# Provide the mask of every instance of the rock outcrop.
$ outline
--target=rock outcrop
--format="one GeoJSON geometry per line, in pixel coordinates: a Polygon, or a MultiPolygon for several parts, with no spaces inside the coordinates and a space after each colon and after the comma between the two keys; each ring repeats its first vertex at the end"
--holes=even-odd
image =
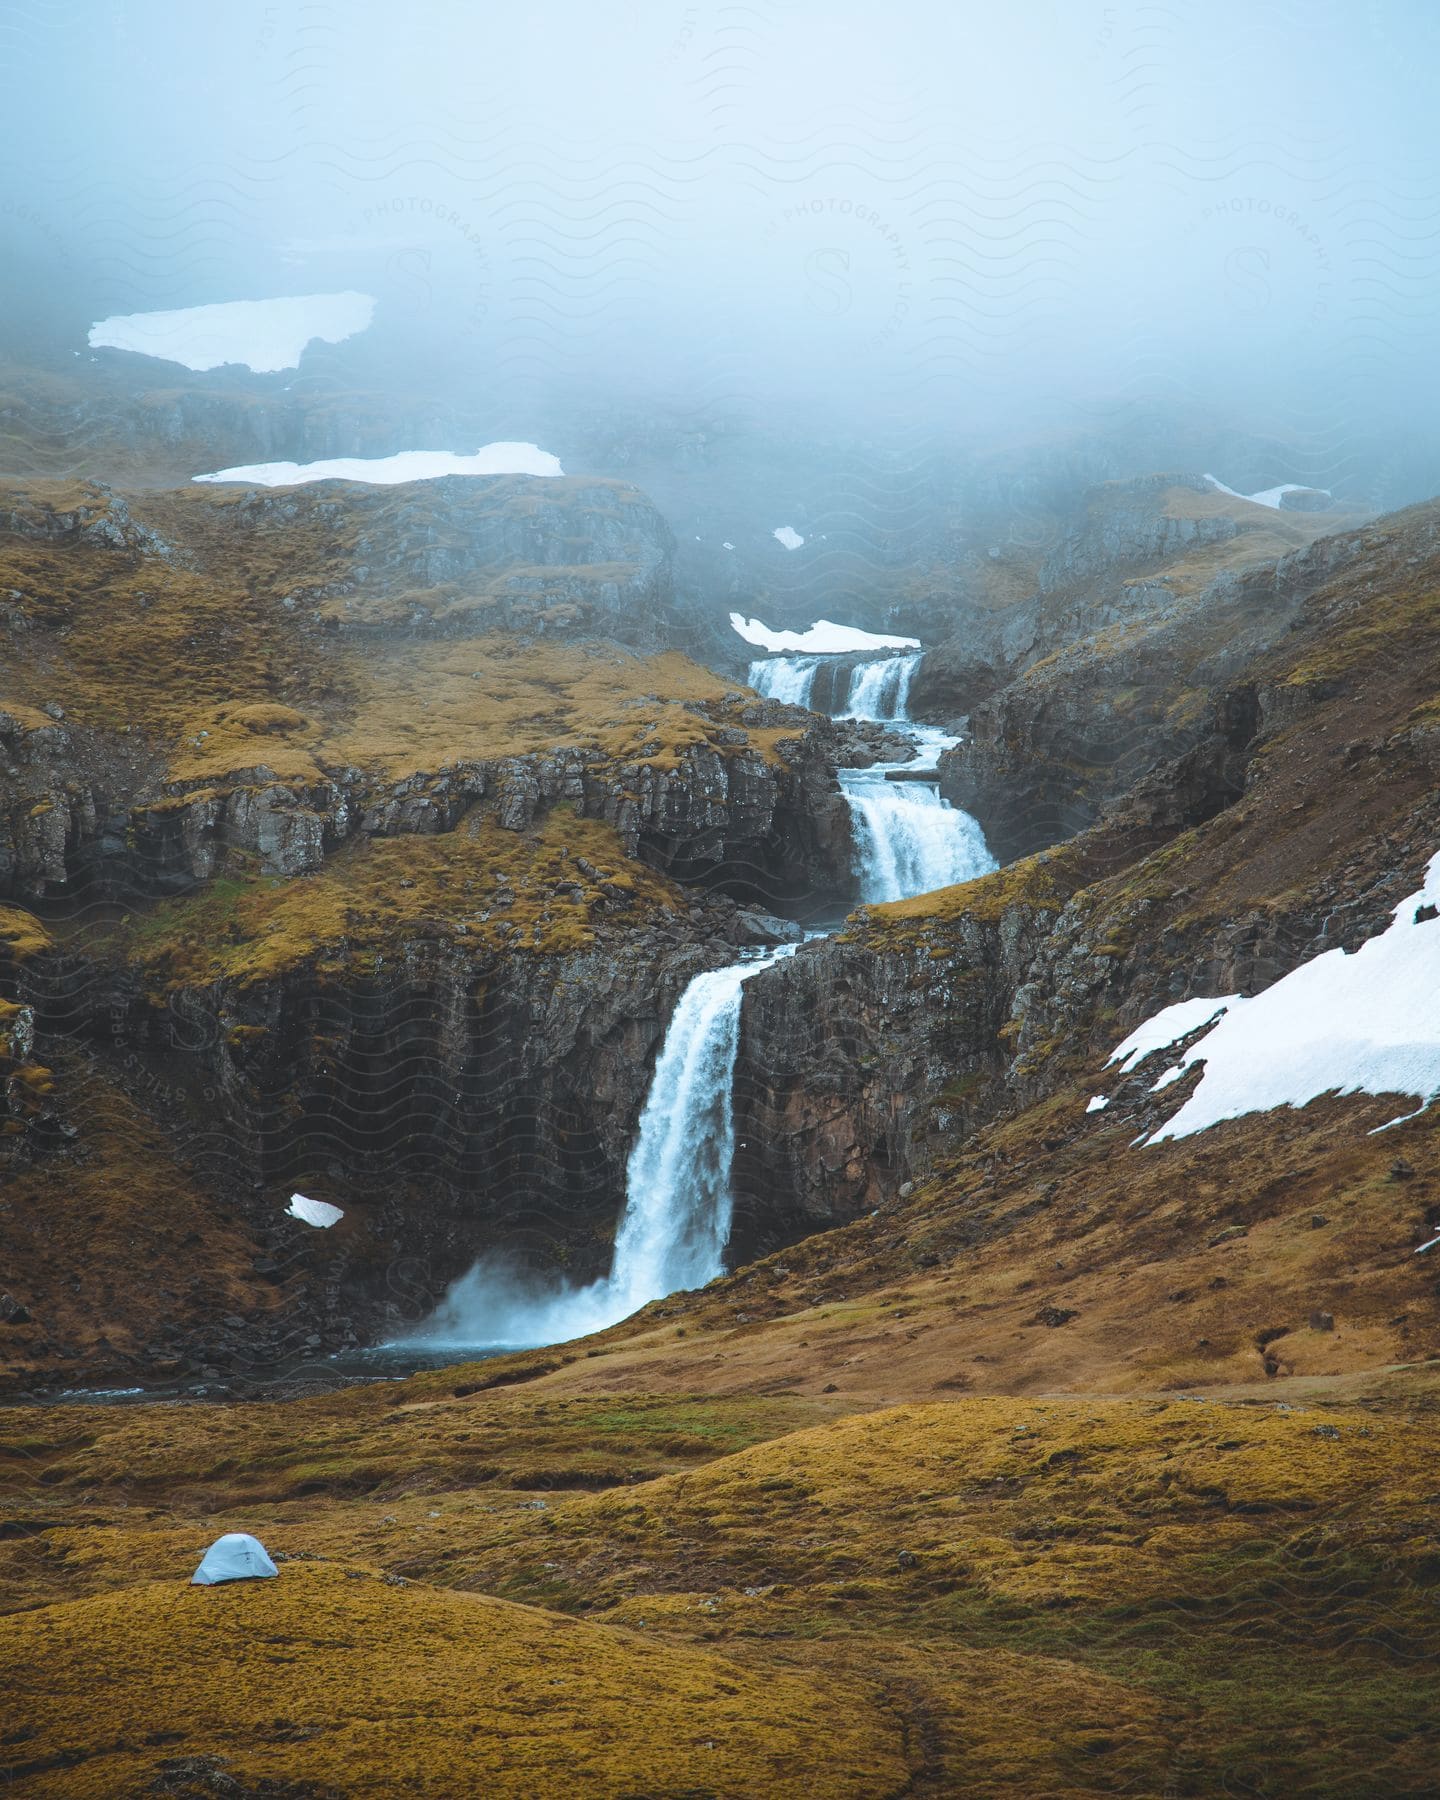
{"type": "MultiPolygon", "coordinates": [[[[1267,647],[1279,641],[1309,594],[1362,549],[1363,533],[1348,532],[1304,542],[1280,556],[1251,560],[1259,551],[1276,547],[1263,520],[1248,543],[1233,518],[1210,510],[1217,498],[1201,481],[1164,477],[1103,490],[1083,529],[1046,562],[1050,588],[1027,607],[1033,635],[1027,648],[1014,657],[1008,682],[968,661],[953,673],[972,681],[964,741],[942,759],[942,792],[980,820],[995,855],[1009,861],[1082,831],[1147,772],[1185,754],[1210,730],[1209,701],[1267,647]],[[1207,550],[1226,546],[1225,566],[1216,567],[1207,550]],[[1186,493],[1198,496],[1199,516],[1181,499],[1186,493]],[[1150,571],[1126,577],[1126,567],[1150,571]]],[[[1020,640],[1013,634],[1002,652],[1013,655],[1020,640]]],[[[1242,503],[1251,515],[1267,510],[1242,503]]]]}
{"type": "Polygon", "coordinates": [[[0,628],[16,652],[0,711],[0,890],[33,899],[67,890],[130,899],[213,878],[240,856],[272,875],[299,876],[357,836],[450,830],[465,810],[482,802],[516,831],[556,804],[614,823],[630,856],[766,904],[846,881],[846,823],[831,771],[844,731],[793,709],[763,705],[681,658],[643,660],[634,653],[666,637],[670,534],[643,496],[617,482],[459,477],[386,489],[331,483],[286,490],[204,489],[127,498],[91,483],[13,490],[0,513],[0,543],[10,578],[0,628]]]}

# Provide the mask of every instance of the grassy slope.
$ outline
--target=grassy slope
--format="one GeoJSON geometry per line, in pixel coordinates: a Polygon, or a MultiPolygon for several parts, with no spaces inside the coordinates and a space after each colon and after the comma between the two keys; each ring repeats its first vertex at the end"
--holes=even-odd
{"type": "Polygon", "coordinates": [[[355,975],[380,953],[392,954],[426,931],[463,936],[474,947],[555,954],[594,944],[594,912],[603,899],[596,878],[584,874],[573,859],[584,858],[607,883],[656,915],[673,910],[683,901],[675,885],[626,856],[616,832],[602,822],[577,818],[567,806],[552,810],[528,833],[508,831],[476,811],[454,831],[418,838],[359,839],[341,849],[314,875],[297,879],[256,877],[213,881],[197,895],[158,906],[125,926],[116,952],[153,981],[178,986],[219,980],[260,981],[308,959],[333,973],[355,975]]]}
{"type": "MultiPolygon", "coordinates": [[[[166,554],[0,533],[0,587],[15,592],[8,628],[23,654],[4,660],[0,707],[30,727],[49,725],[43,706],[61,706],[68,723],[130,753],[139,741],[158,756],[162,779],[187,789],[317,781],[327,773],[356,770],[387,784],[461,763],[568,747],[587,747],[603,762],[673,768],[687,751],[707,743],[726,756],[749,750],[775,762],[780,730],[743,728],[736,710],[749,696],[675,651],[644,656],[610,643],[517,640],[487,632],[478,616],[465,637],[417,642],[409,607],[388,632],[338,629],[325,615],[323,596],[355,578],[357,525],[332,506],[269,517],[262,531],[247,514],[243,492],[195,489],[136,498],[135,514],[174,547],[166,554]]],[[[79,485],[42,482],[0,497],[21,514],[45,512],[102,516],[102,501],[79,485]]],[[[494,500],[496,508],[567,503],[558,481],[541,493],[494,500]]],[[[410,487],[395,501],[418,513],[425,496],[410,487]]]]}
{"type": "Polygon", "coordinates": [[[1412,1678],[1440,1649],[1429,1517],[1438,1426],[1426,1384],[1373,1381],[1327,1403],[970,1399],[847,1414],[833,1402],[554,1399],[529,1386],[454,1396],[455,1372],[394,1389],[219,1415],[201,1408],[13,1414],[5,1473],[18,1502],[2,1573],[16,1614],[0,1637],[0,1659],[45,1673],[22,1688],[26,1762],[76,1749],[84,1760],[36,1792],[99,1795],[116,1770],[149,1771],[165,1756],[223,1753],[248,1778],[326,1778],[343,1794],[394,1791],[410,1764],[382,1722],[419,1706],[417,1656],[433,1656],[424,1686],[431,1778],[468,1793],[474,1752],[524,1794],[559,1753],[574,1756],[571,1791],[677,1793],[681,1785],[623,1786],[645,1759],[712,1741],[734,1757],[695,1791],[788,1793],[803,1748],[816,1794],[885,1792],[1419,1794],[1427,1791],[1435,1718],[1427,1684],[1412,1678]],[[276,1587],[188,1594],[182,1580],[215,1532],[247,1527],[288,1558],[276,1587]],[[592,1767],[590,1739],[556,1751],[549,1684],[557,1668],[570,1700],[603,1727],[608,1749],[592,1767]],[[456,1611],[434,1588],[487,1592],[546,1612],[456,1611]],[[193,1703],[176,1712],[155,1675],[197,1655],[193,1703]],[[80,1721],[100,1661],[115,1675],[80,1721]],[[896,1773],[898,1719],[913,1786],[896,1773]],[[146,1728],[182,1733],[147,1749],[146,1728]],[[384,1588],[377,1571],[423,1586],[384,1588]],[[590,1621],[566,1636],[558,1614],[590,1621]],[[512,1707],[496,1721],[497,1685],[512,1707]]]}

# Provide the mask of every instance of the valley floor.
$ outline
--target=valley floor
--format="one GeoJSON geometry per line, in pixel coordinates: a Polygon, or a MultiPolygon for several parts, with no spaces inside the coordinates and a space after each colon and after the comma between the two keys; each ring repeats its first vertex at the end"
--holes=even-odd
{"type": "Polygon", "coordinates": [[[950,1398],[882,1408],[843,1395],[600,1391],[604,1341],[283,1404],[12,1409],[3,1416],[4,1774],[12,1791],[42,1795],[855,1795],[1392,1795],[1433,1793],[1440,1618],[1434,1520],[1440,1364],[1197,1392],[950,1398]],[[222,1530],[254,1530],[280,1562],[279,1579],[207,1589],[185,1585],[205,1546],[222,1530]]]}

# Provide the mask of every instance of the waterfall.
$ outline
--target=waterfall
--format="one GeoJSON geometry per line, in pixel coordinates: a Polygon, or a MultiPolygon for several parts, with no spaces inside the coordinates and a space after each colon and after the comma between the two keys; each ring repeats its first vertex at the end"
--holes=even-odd
{"type": "Polygon", "coordinates": [[[861,663],[853,672],[843,718],[879,720],[900,729],[912,742],[914,754],[903,762],[839,770],[839,778],[850,812],[856,848],[856,873],[863,903],[899,900],[974,878],[997,868],[977,821],[942,798],[936,782],[912,777],[936,769],[942,751],[957,741],[934,729],[909,722],[908,696],[920,655],[907,655],[861,663]],[[912,779],[890,780],[892,772],[904,773],[912,779]]]}
{"type": "Polygon", "coordinates": [[[883,765],[874,769],[841,771],[841,782],[850,808],[856,843],[860,898],[868,903],[902,899],[975,878],[998,867],[988,850],[978,821],[943,800],[936,787],[919,781],[889,781],[886,768],[905,765],[883,765]]]}
{"type": "Polygon", "coordinates": [[[493,1263],[481,1262],[454,1284],[423,1333],[426,1342],[471,1346],[533,1346],[563,1341],[605,1328],[669,1292],[702,1286],[721,1274],[734,1211],[730,1181],[734,1147],[733,1086],[744,982],[794,949],[788,944],[753,959],[696,975],[682,993],[666,1032],[627,1167],[626,1198],[616,1235],[610,1274],[586,1287],[565,1289],[524,1277],[493,1263]]]}
{"type": "Polygon", "coordinates": [[[908,703],[911,681],[921,658],[916,654],[870,661],[858,664],[853,671],[842,718],[886,722],[908,722],[908,703]]]}
{"type": "Polygon", "coordinates": [[[681,1289],[700,1287],[721,1273],[732,1220],[730,1173],[734,1147],[732,1084],[737,1051],[743,983],[765,965],[759,959],[695,976],[677,1003],[657,1064],[628,1166],[626,1203],[616,1238],[609,1285],[623,1316],[654,1298],[681,1289]]]}
{"type": "Polygon", "coordinates": [[[808,706],[819,661],[818,656],[796,657],[776,656],[751,661],[747,674],[747,684],[759,695],[796,705],[808,706]]]}
{"type": "MultiPolygon", "coordinates": [[[[564,1341],[609,1327],[664,1294],[702,1286],[722,1273],[732,1223],[733,1087],[744,983],[795,948],[787,945],[694,977],[679,998],[666,1031],[627,1166],[626,1191],[608,1275],[581,1288],[516,1270],[495,1258],[483,1259],[456,1283],[411,1345],[432,1350],[531,1347],[564,1341]]],[[[881,721],[908,740],[914,754],[900,762],[838,771],[854,827],[860,895],[867,902],[901,899],[971,878],[996,867],[976,821],[941,798],[935,773],[942,751],[957,740],[908,719],[909,693],[920,655],[907,654],[862,662],[853,669],[842,718],[881,721]],[[892,782],[891,772],[903,772],[911,778],[892,782]]],[[[808,704],[820,656],[771,656],[751,663],[748,681],[757,693],[796,704],[808,704]]]]}

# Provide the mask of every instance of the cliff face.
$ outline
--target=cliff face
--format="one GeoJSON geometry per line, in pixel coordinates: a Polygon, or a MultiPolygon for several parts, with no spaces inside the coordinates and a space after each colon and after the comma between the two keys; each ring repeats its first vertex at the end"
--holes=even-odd
{"type": "Polygon", "coordinates": [[[219,1381],[278,1357],[384,1335],[424,1314],[482,1250],[581,1278],[604,1272],[625,1192],[625,1169],[658,1047],[679,991],[695,973],[790,934],[785,923],[682,888],[628,856],[613,829],[558,806],[518,832],[477,808],[448,833],[354,841],[301,878],[224,875],[181,897],[50,939],[25,912],[0,913],[0,981],[14,997],[0,1013],[9,1275],[30,1313],[9,1332],[10,1377],[168,1375],[219,1381]],[[225,1251],[204,1281],[148,1279],[145,1263],[159,1256],[184,1271],[187,1244],[208,1243],[217,1218],[225,1251]],[[63,1249],[47,1211],[62,1190],[88,1220],[97,1250],[63,1249]],[[323,1234],[283,1215],[292,1191],[340,1204],[345,1220],[323,1234]]]}
{"type": "Polygon", "coordinates": [[[972,908],[913,932],[882,938],[858,914],[837,939],[806,946],[747,984],[736,1091],[737,1151],[735,1174],[740,1258],[870,1211],[932,1165],[932,1145],[961,1135],[983,1110],[1008,1057],[1000,1033],[1051,917],[1041,899],[998,907],[977,891],[972,908]]]}
{"type": "Polygon", "coordinates": [[[965,740],[942,760],[942,792],[979,819],[997,856],[1010,861],[1082,831],[1147,772],[1192,750],[1212,728],[1211,699],[1286,631],[1307,597],[1360,550],[1360,533],[1335,530],[1335,520],[1312,513],[1298,525],[1271,510],[1216,494],[1199,478],[1160,476],[1101,489],[1078,528],[1045,559],[1039,593],[1010,619],[988,662],[942,660],[926,677],[921,700],[933,707],[953,682],[968,705],[965,740]]]}
{"type": "MultiPolygon", "coordinates": [[[[765,904],[810,893],[817,884],[842,892],[847,884],[848,825],[832,772],[844,738],[824,721],[798,721],[770,760],[751,748],[744,726],[719,726],[735,740],[731,745],[688,744],[671,766],[614,759],[595,745],[472,761],[384,781],[352,767],[312,782],[278,781],[265,763],[216,781],[143,782],[155,765],[116,769],[92,746],[94,773],[87,777],[79,747],[93,734],[49,724],[27,725],[13,714],[0,714],[0,746],[11,759],[13,803],[0,840],[0,891],[31,899],[68,892],[128,899],[181,890],[222,873],[240,857],[268,876],[298,876],[317,869],[349,840],[449,832],[472,806],[485,803],[509,831],[525,832],[552,807],[562,804],[614,826],[627,856],[765,904]]],[[[736,717],[796,717],[791,710],[741,706],[736,717]]]]}
{"type": "Polygon", "coordinates": [[[505,477],[374,489],[336,484],[260,493],[213,488],[127,499],[94,486],[13,491],[0,511],[0,571],[8,598],[0,624],[11,655],[0,721],[4,766],[0,890],[33,897],[78,885],[123,894],[174,890],[248,856],[267,874],[299,875],[355,836],[449,830],[468,807],[482,801],[516,831],[562,801],[615,825],[630,855],[744,892],[799,893],[844,870],[843,814],[829,769],[841,743],[838,727],[763,704],[673,654],[641,660],[625,648],[657,643],[668,605],[669,534],[645,499],[621,484],[505,477]]]}

